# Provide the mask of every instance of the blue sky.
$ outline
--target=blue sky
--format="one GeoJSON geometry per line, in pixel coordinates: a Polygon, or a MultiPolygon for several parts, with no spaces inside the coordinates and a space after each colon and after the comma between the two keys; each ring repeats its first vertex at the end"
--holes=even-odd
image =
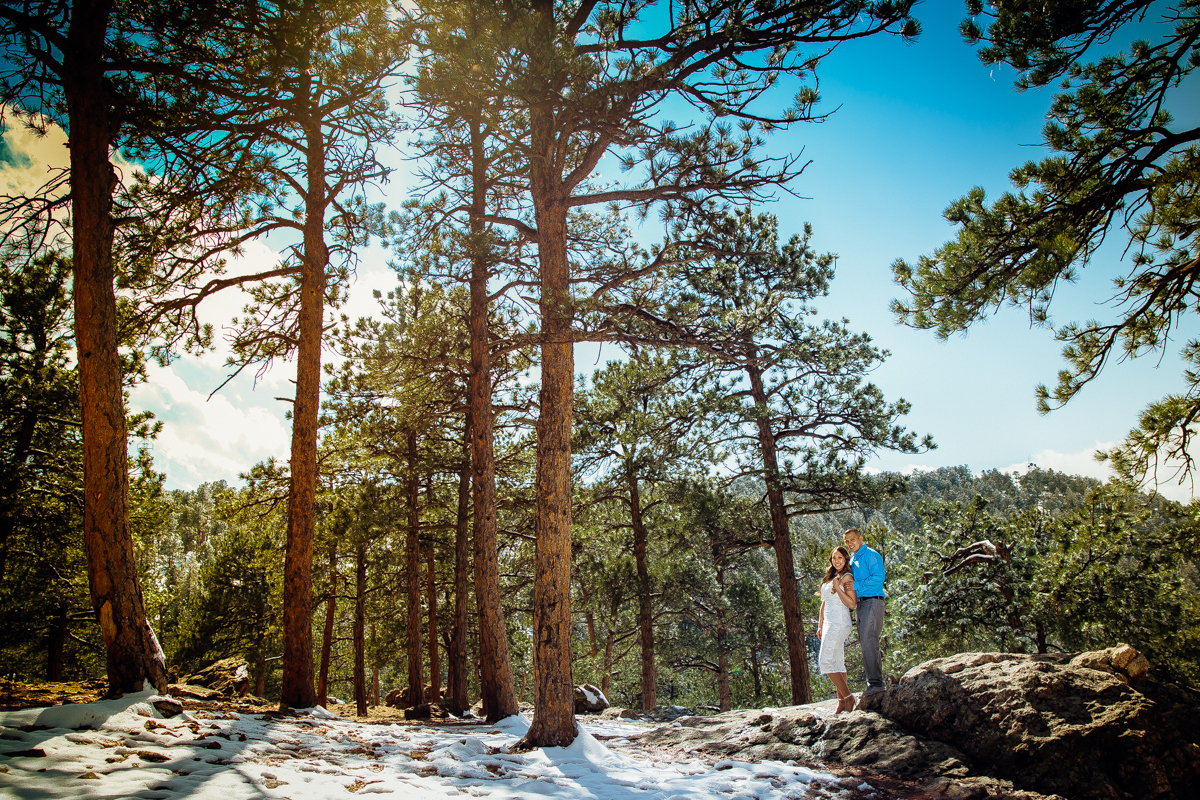
{"type": "MultiPolygon", "coordinates": [[[[1028,463],[1103,477],[1106,470],[1090,458],[1094,448],[1121,440],[1148,402],[1180,387],[1183,331],[1162,358],[1115,364],[1066,407],[1043,417],[1035,411],[1034,385],[1053,382],[1062,364],[1059,346],[1046,329],[1032,328],[1020,309],[1006,309],[964,336],[938,343],[932,333],[897,327],[887,305],[901,291],[891,279],[891,262],[928,254],[954,234],[940,214],[950,201],[979,184],[993,197],[1008,188],[1008,171],[1024,161],[1045,156],[1040,133],[1051,97],[1048,91],[1015,92],[1010,69],[984,67],[956,32],[964,12],[961,0],[928,0],[916,8],[924,30],[916,44],[882,38],[845,45],[824,62],[820,71],[821,111],[837,110],[825,123],[800,125],[769,138],[768,147],[774,154],[800,153],[813,161],[792,186],[799,198],[783,194],[768,208],[779,216],[782,234],[798,233],[804,221],[813,223],[815,247],[840,255],[831,295],[816,305],[824,318],[848,317],[854,329],[867,331],[893,355],[872,377],[890,398],[904,397],[912,403],[908,427],[934,436],[939,448],[923,456],[883,453],[871,464],[875,469],[900,470],[966,464],[974,470],[1011,468],[1028,463]]],[[[290,427],[277,396],[290,395],[294,365],[278,364],[257,381],[250,374],[237,379],[209,401],[206,397],[224,378],[221,353],[152,370],[152,382],[132,392],[133,405],[156,412],[166,427],[152,448],[171,488],[190,488],[205,480],[236,480],[239,473],[265,457],[287,458],[290,427]]],[[[1056,323],[1105,316],[1111,278],[1126,271],[1117,236],[1076,285],[1062,287],[1052,306],[1056,323]]],[[[346,312],[354,316],[373,312],[372,290],[396,285],[384,251],[376,245],[365,252],[346,312]]],[[[35,144],[11,129],[5,132],[6,150],[35,152],[35,164],[7,163],[0,173],[15,188],[46,162],[61,158],[61,142],[35,144]]],[[[244,299],[233,295],[216,300],[204,315],[218,326],[238,312],[244,299]]],[[[580,373],[614,354],[613,349],[581,344],[576,359],[580,373]]],[[[1179,91],[1190,99],[1176,109],[1200,116],[1196,80],[1179,91]]],[[[396,206],[406,197],[402,176],[387,187],[388,200],[396,206]]],[[[258,265],[275,257],[265,244],[247,254],[258,265]]],[[[1161,485],[1167,495],[1186,500],[1190,489],[1161,485]]]]}
{"type": "MultiPolygon", "coordinates": [[[[1090,457],[1095,448],[1121,440],[1145,405],[1179,386],[1181,368],[1174,345],[1159,362],[1152,358],[1112,366],[1068,406],[1044,417],[1035,413],[1034,386],[1052,382],[1062,365],[1059,346],[1046,329],[1032,328],[1020,309],[1006,309],[961,337],[938,343],[932,333],[897,327],[887,305],[901,290],[891,281],[891,262],[929,253],[954,234],[941,215],[948,203],[979,184],[993,197],[1008,188],[1009,170],[1025,161],[1042,157],[1041,132],[1051,92],[1013,90],[1011,69],[984,67],[957,33],[964,7],[956,0],[932,0],[917,7],[924,31],[915,44],[888,37],[848,44],[826,59],[820,71],[821,111],[836,110],[825,123],[800,125],[769,138],[768,149],[777,154],[802,152],[812,162],[791,187],[800,198],[783,193],[769,208],[780,217],[782,233],[797,233],[805,220],[814,224],[816,248],[840,255],[831,295],[817,306],[823,317],[849,317],[854,328],[867,331],[893,355],[872,377],[890,398],[905,397],[914,407],[905,421],[916,432],[933,434],[939,448],[922,456],[883,453],[871,464],[876,469],[903,470],[965,464],[976,470],[1009,469],[1028,463],[1103,477],[1107,471],[1090,457]]],[[[134,396],[171,425],[189,414],[194,421],[178,428],[188,441],[154,446],[173,486],[190,486],[203,476],[235,478],[229,471],[240,452],[251,463],[269,452],[286,459],[288,429],[275,395],[288,394],[292,365],[277,365],[256,389],[247,377],[222,392],[227,401],[199,402],[224,376],[215,357],[185,361],[172,367],[174,390],[138,391],[134,396]],[[252,431],[217,455],[208,455],[213,446],[234,431],[252,431]],[[226,427],[226,436],[216,435],[213,425],[226,427]]],[[[1118,241],[1084,274],[1079,284],[1062,288],[1053,306],[1056,322],[1103,316],[1111,278],[1124,270],[1118,241]]],[[[352,315],[372,312],[371,290],[395,285],[383,251],[376,247],[366,252],[349,310],[352,315]]],[[[576,361],[580,373],[615,355],[611,346],[580,345],[576,361]]],[[[1191,495],[1187,487],[1161,486],[1163,492],[1182,500],[1191,495]]],[[[405,189],[401,181],[388,186],[388,199],[398,203],[405,189]]]]}
{"type": "MultiPolygon", "coordinates": [[[[978,471],[1029,462],[1102,476],[1105,470],[1088,457],[1097,445],[1121,440],[1146,404],[1182,386],[1179,337],[1160,361],[1151,357],[1112,366],[1067,406],[1044,417],[1035,413],[1034,386],[1054,383],[1061,364],[1060,347],[1046,329],[1032,328],[1021,309],[1006,309],[964,335],[939,343],[931,333],[898,327],[887,306],[902,290],[892,282],[890,266],[897,257],[912,261],[951,238],[954,230],[940,215],[949,202],[979,184],[993,198],[1008,188],[1011,168],[1047,154],[1040,137],[1051,91],[1014,91],[1012,69],[984,67],[956,30],[964,14],[961,2],[934,0],[916,8],[924,30],[916,45],[885,39],[839,50],[822,65],[820,89],[825,105],[839,108],[826,123],[799,127],[777,137],[771,146],[803,151],[813,161],[794,188],[809,199],[782,198],[776,206],[782,227],[798,229],[801,220],[813,223],[815,247],[840,254],[831,296],[817,306],[825,317],[846,317],[894,354],[873,377],[890,397],[903,396],[913,404],[909,427],[933,434],[939,449],[921,457],[884,453],[875,465],[887,469],[965,464],[978,471]]],[[[1112,278],[1128,269],[1115,235],[1078,283],[1060,288],[1053,305],[1054,322],[1107,317],[1112,278]]],[[[1195,80],[1180,91],[1200,100],[1195,80]]],[[[1187,493],[1163,485],[1163,492],[1182,499],[1187,493]]]]}

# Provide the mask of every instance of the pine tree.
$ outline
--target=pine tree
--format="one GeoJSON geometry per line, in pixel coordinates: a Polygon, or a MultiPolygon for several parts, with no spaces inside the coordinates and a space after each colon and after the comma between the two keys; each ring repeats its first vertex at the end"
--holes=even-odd
{"type": "Polygon", "coordinates": [[[775,217],[745,209],[713,223],[696,237],[718,256],[674,268],[677,292],[666,291],[659,317],[643,309],[630,309],[631,317],[644,325],[650,339],[693,348],[716,373],[738,379],[727,395],[725,437],[741,442],[738,475],[761,479],[771,515],[772,545],[776,556],[789,652],[793,703],[810,703],[809,673],[790,522],[796,516],[878,503],[881,498],[902,490],[902,484],[872,479],[865,472],[866,460],[881,448],[913,453],[934,446],[929,436],[921,440],[896,422],[910,407],[904,400],[888,404],[879,388],[864,379],[887,354],[872,345],[869,335],[850,332],[847,321],[809,325],[804,318],[816,312],[808,304],[825,293],[833,274],[833,256],[815,254],[809,245],[810,227],[780,247],[775,217]]]}
{"type": "MultiPolygon", "coordinates": [[[[793,106],[776,115],[758,113],[756,103],[780,75],[810,76],[820,57],[799,51],[804,44],[823,48],[888,29],[911,36],[918,31],[906,1],[875,6],[758,2],[627,5],[602,3],[563,4],[547,0],[484,5],[482,36],[497,58],[480,63],[481,71],[499,62],[518,65],[498,95],[520,125],[503,132],[522,167],[520,190],[528,197],[519,216],[489,220],[513,227],[537,246],[541,364],[537,456],[537,550],[534,589],[535,715],[524,742],[531,746],[566,745],[575,738],[570,653],[571,432],[574,340],[588,336],[575,329],[585,282],[591,282],[597,299],[638,277],[657,270],[674,257],[674,245],[631,262],[626,251],[607,259],[594,253],[573,253],[567,224],[574,211],[600,203],[647,208],[662,201],[681,213],[715,198],[750,197],[797,174],[793,162],[756,158],[755,124],[771,129],[806,117],[817,94],[807,87],[793,106]],[[695,132],[683,132],[661,118],[658,107],[670,95],[680,95],[710,116],[695,132]],[[597,165],[612,153],[631,169],[642,164],[629,182],[606,187],[591,177],[597,165]],[[734,136],[722,118],[742,120],[743,136],[734,136]]],[[[439,5],[421,3],[413,17],[438,19],[439,5]]]]}
{"type": "Polygon", "coordinates": [[[707,468],[712,448],[706,445],[704,386],[691,386],[687,364],[641,350],[629,362],[613,362],[592,376],[590,389],[581,389],[576,405],[577,434],[573,446],[579,457],[580,471],[585,474],[608,465],[603,494],[626,504],[636,571],[643,710],[649,711],[657,705],[653,592],[647,546],[647,512],[661,501],[652,488],[684,471],[707,468]]]}
{"type": "MultiPolygon", "coordinates": [[[[1200,188],[1200,129],[1186,112],[1178,120],[1171,110],[1189,111],[1185,83],[1200,64],[1200,20],[1195,2],[1162,8],[1156,38],[1132,41],[1126,54],[1101,51],[1112,38],[1121,38],[1157,11],[1148,0],[1117,4],[1089,0],[1065,5],[986,4],[970,0],[962,31],[987,65],[1008,64],[1017,70],[1017,90],[1062,82],[1047,117],[1043,140],[1053,154],[1012,170],[1014,190],[989,203],[979,186],[947,207],[944,217],[960,229],[955,239],[912,265],[900,259],[892,266],[897,280],[912,296],[892,303],[899,320],[915,328],[932,329],[943,339],[983,319],[1005,304],[1028,308],[1033,324],[1049,326],[1052,296],[1087,267],[1111,257],[1099,247],[1106,239],[1121,238],[1126,244],[1115,252],[1131,253],[1132,267],[1115,270],[1112,316],[1106,321],[1072,322],[1055,327],[1067,365],[1053,391],[1041,385],[1036,394],[1040,413],[1068,402],[1114,358],[1130,358],[1162,351],[1183,317],[1196,309],[1195,283],[1200,255],[1200,214],[1195,199],[1200,188]]],[[[1188,450],[1200,408],[1200,376],[1191,368],[1185,374],[1186,390],[1150,404],[1124,442],[1103,455],[1120,475],[1136,481],[1157,480],[1158,465],[1174,460],[1185,476],[1195,465],[1188,450]]],[[[1181,352],[1188,365],[1200,364],[1200,341],[1190,339],[1181,352]]]]}

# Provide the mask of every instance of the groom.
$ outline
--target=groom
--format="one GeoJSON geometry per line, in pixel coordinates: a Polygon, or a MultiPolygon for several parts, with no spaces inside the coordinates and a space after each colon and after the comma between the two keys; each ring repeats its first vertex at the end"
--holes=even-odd
{"type": "Polygon", "coordinates": [[[883,623],[886,597],[883,586],[886,577],[883,558],[876,550],[864,545],[861,532],[855,527],[844,532],[843,539],[846,547],[851,553],[850,560],[857,598],[857,624],[867,682],[867,687],[863,695],[870,695],[883,690],[882,656],[879,643],[879,639],[883,623]]]}

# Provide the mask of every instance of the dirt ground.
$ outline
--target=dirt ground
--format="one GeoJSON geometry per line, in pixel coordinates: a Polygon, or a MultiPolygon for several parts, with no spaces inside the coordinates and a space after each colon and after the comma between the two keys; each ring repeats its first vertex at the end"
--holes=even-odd
{"type": "Polygon", "coordinates": [[[71,682],[50,682],[28,683],[0,679],[0,711],[13,711],[27,708],[69,704],[90,703],[102,698],[107,687],[106,680],[93,680],[75,683],[71,682]]]}
{"type": "MultiPolygon", "coordinates": [[[[102,699],[107,688],[107,682],[101,679],[78,682],[23,682],[0,679],[0,711],[14,711],[28,708],[87,703],[102,699]]],[[[370,706],[366,716],[353,715],[353,704],[333,705],[331,709],[346,719],[364,723],[385,724],[434,724],[439,726],[481,724],[481,722],[462,722],[451,719],[438,719],[415,721],[405,720],[403,710],[384,706],[370,706]]],[[[278,713],[278,704],[259,702],[258,698],[249,697],[236,700],[215,700],[203,701],[179,698],[185,710],[223,713],[278,713]]]]}

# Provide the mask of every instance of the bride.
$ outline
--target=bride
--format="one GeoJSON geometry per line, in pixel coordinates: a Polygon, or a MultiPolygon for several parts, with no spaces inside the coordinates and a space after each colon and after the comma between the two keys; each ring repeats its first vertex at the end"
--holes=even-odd
{"type": "Polygon", "coordinates": [[[818,662],[821,673],[828,675],[837,689],[839,701],[836,713],[854,710],[855,698],[848,686],[844,661],[844,644],[852,628],[850,612],[856,605],[856,596],[850,567],[848,550],[841,546],[836,546],[830,554],[830,564],[822,580],[820,594],[822,599],[817,636],[821,642],[818,662]]]}

